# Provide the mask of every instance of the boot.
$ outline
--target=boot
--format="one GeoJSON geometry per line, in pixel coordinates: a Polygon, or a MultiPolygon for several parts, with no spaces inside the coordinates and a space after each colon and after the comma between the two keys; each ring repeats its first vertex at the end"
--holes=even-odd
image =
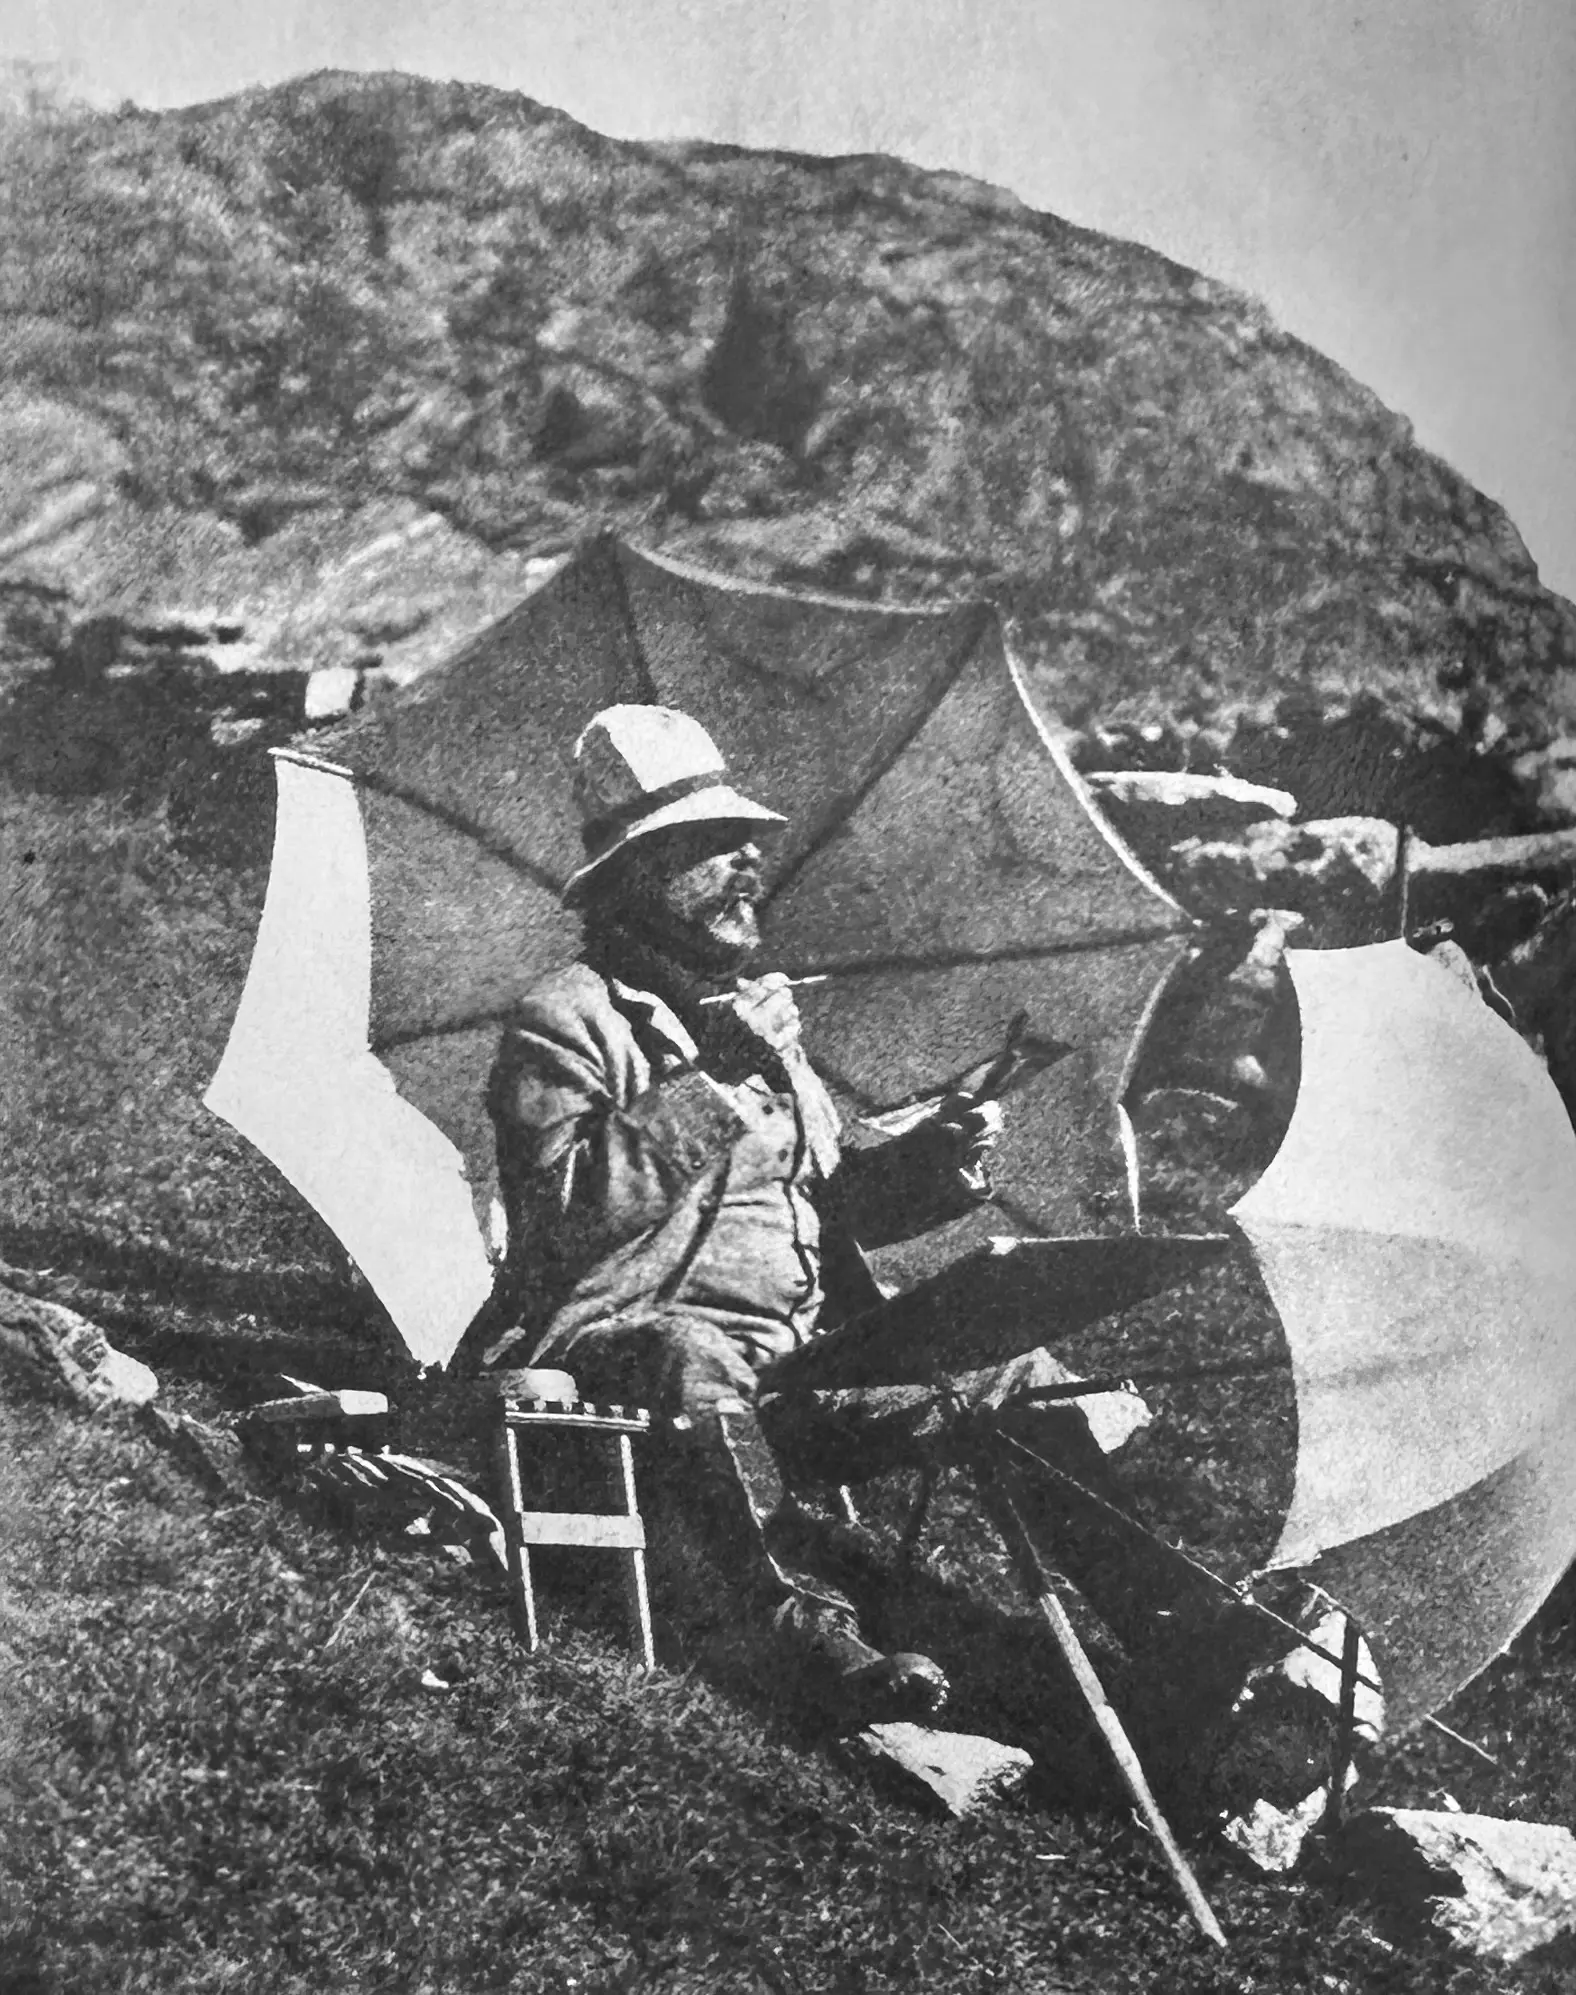
{"type": "Polygon", "coordinates": [[[915,1652],[881,1653],[862,1639],[852,1608],[795,1589],[778,1609],[773,1621],[782,1648],[806,1674],[812,1687],[846,1726],[903,1720],[921,1721],[936,1715],[950,1691],[946,1676],[930,1658],[915,1652]]]}
{"type": "Polygon", "coordinates": [[[949,1689],[943,1672],[931,1659],[908,1651],[888,1656],[863,1639],[855,1606],[840,1589],[805,1568],[782,1476],[751,1410],[741,1402],[724,1402],[717,1413],[676,1438],[667,1490],[736,1584],[741,1579],[771,1610],[774,1632],[783,1655],[804,1674],[812,1694],[841,1722],[849,1725],[928,1716],[940,1709],[949,1689]]]}

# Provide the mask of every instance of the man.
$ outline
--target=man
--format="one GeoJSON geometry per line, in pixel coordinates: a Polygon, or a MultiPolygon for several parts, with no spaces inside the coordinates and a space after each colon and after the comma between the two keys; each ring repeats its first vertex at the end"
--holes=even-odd
{"type": "MultiPolygon", "coordinates": [[[[883,1656],[863,1640],[851,1601],[805,1561],[804,1534],[782,1481],[849,1482],[892,1465],[941,1462],[966,1452],[970,1408],[998,1409],[1022,1387],[1065,1376],[1043,1353],[956,1382],[945,1396],[915,1388],[818,1395],[810,1409],[758,1394],[762,1370],[815,1334],[882,1301],[858,1249],[917,1234],[966,1210],[988,1190],[988,1159],[1002,1123],[998,1105],[957,1096],[903,1136],[866,1150],[844,1148],[837,1112],[803,1050],[795,996],[785,976],[745,974],[758,947],[762,833],[782,818],[733,789],[717,747],[694,720],[663,707],[616,706],[595,717],[574,746],[586,858],[565,891],[585,916],[583,957],[534,989],[506,1029],[489,1087],[510,1247],[496,1306],[467,1340],[471,1358],[489,1367],[548,1364],[570,1370],[586,1398],[651,1406],[670,1450],[657,1487],[770,1602],[782,1639],[831,1678],[851,1715],[923,1715],[945,1698],[943,1673],[923,1655],[883,1656]]],[[[1090,1480],[1103,1472],[1082,1413],[1065,1406],[1020,1408],[1019,1430],[1090,1480]]],[[[1079,1577],[1114,1599],[1109,1549],[1084,1555],[1079,1577]]],[[[1052,1521],[1076,1546],[1088,1522],[1055,1505],[1052,1521]]],[[[1148,1581],[1152,1599],[1177,1590],[1171,1574],[1148,1581]]]]}

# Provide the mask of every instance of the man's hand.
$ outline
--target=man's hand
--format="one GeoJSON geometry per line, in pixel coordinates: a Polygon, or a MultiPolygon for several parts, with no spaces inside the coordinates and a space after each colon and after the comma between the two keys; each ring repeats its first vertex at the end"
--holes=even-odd
{"type": "Polygon", "coordinates": [[[988,1196],[991,1188],[990,1163],[1004,1125],[1002,1105],[994,1099],[981,1100],[972,1094],[952,1094],[939,1107],[931,1124],[952,1168],[958,1171],[970,1191],[981,1197],[988,1196]]]}
{"type": "Polygon", "coordinates": [[[788,977],[782,973],[771,973],[758,979],[742,980],[733,998],[733,1013],[748,1030],[781,1058],[790,1058],[799,1052],[801,1020],[788,977]]]}

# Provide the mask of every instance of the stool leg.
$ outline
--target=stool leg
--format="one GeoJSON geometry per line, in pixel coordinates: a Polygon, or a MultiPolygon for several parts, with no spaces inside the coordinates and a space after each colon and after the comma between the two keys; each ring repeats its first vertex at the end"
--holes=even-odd
{"type": "Polygon", "coordinates": [[[517,1639],[533,1654],[540,1646],[529,1553],[523,1537],[523,1498],[516,1435],[504,1419],[500,1429],[500,1462],[504,1504],[504,1528],[513,1618],[517,1639]]]}
{"type": "MultiPolygon", "coordinates": [[[[624,1553],[626,1596],[631,1616],[635,1623],[643,1668],[650,1670],[655,1667],[655,1658],[644,1549],[632,1548],[624,1553]]],[[[631,1440],[629,1434],[619,1434],[619,1456],[625,1511],[631,1517],[639,1517],[634,1474],[631,1440]]]]}

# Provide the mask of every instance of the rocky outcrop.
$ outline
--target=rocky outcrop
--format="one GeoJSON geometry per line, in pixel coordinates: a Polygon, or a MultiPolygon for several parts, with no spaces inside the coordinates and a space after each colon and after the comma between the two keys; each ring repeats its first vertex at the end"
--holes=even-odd
{"type": "Polygon", "coordinates": [[[1181,842],[1168,854],[1168,877],[1178,895],[1192,911],[1246,917],[1259,908],[1287,909],[1317,923],[1317,935],[1302,938],[1328,946],[1372,940],[1385,931],[1384,902],[1394,891],[1398,834],[1396,826],[1366,817],[1293,824],[1269,817],[1230,839],[1194,839],[1181,842]]]}
{"type": "Polygon", "coordinates": [[[1297,814],[1297,800],[1288,792],[1247,783],[1225,774],[1215,776],[1167,770],[1096,770],[1084,777],[1097,803],[1138,856],[1151,866],[1165,864],[1173,847],[1186,841],[1229,838],[1246,827],[1272,818],[1291,819],[1297,814]]]}
{"type": "MultiPolygon", "coordinates": [[[[1401,871],[1405,873],[1409,933],[1430,922],[1462,923],[1496,937],[1506,924],[1496,899],[1507,889],[1556,888],[1576,875],[1576,829],[1438,845],[1408,838],[1403,859],[1401,831],[1396,825],[1368,817],[1293,823],[1267,817],[1230,838],[1184,838],[1168,849],[1158,863],[1180,898],[1204,919],[1243,918],[1270,906],[1297,912],[1308,924],[1303,943],[1327,947],[1368,942],[1401,930],[1401,871]]],[[[1487,961],[1511,945],[1508,938],[1479,951],[1487,961]]]]}
{"type": "Polygon", "coordinates": [[[517,595],[530,570],[594,521],[727,571],[899,600],[979,592],[1002,606],[1035,686],[1072,727],[1147,729],[1188,751],[1168,765],[1295,789],[1308,815],[1403,818],[1432,840],[1529,829],[1565,792],[1533,759],[1576,731],[1576,610],[1547,591],[1504,512],[1414,443],[1408,423],[1240,296],[1147,250],[1082,231],[980,184],[877,157],[819,160],[712,146],[619,144],[525,98],[475,86],[325,74],[191,110],[13,121],[0,132],[0,288],[8,388],[0,413],[0,580],[66,590],[72,616],[225,616],[248,663],[419,670],[517,595]],[[1483,761],[1469,824],[1455,821],[1460,769],[1403,812],[1395,788],[1444,741],[1483,761]],[[1345,727],[1311,789],[1283,766],[1345,727]]]}

